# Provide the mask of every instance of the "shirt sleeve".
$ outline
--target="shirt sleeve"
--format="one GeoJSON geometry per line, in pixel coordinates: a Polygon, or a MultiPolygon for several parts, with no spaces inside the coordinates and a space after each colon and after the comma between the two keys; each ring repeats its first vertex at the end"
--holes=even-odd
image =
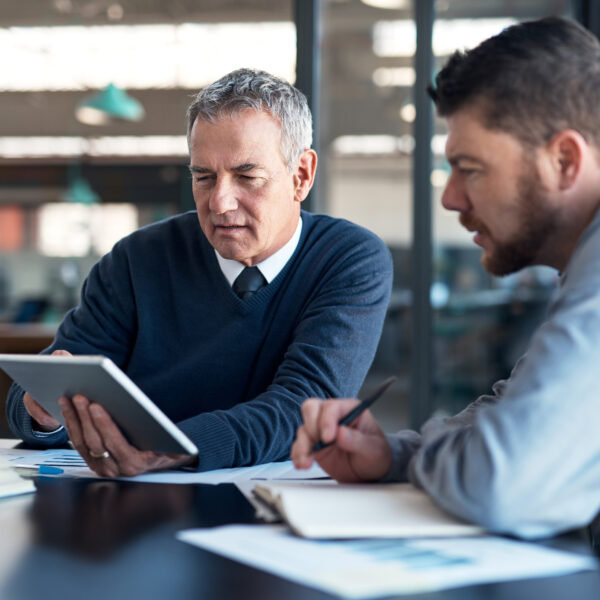
{"type": "MultiPolygon", "coordinates": [[[[409,463],[422,444],[422,438],[420,434],[411,430],[403,430],[396,433],[385,434],[392,451],[392,466],[381,482],[407,482],[409,478],[408,473],[408,467],[409,463]]],[[[492,394],[483,395],[455,416],[438,419],[431,419],[426,426],[430,429],[434,427],[443,428],[470,426],[474,421],[478,410],[482,407],[494,404],[498,402],[507,384],[507,380],[500,380],[492,386],[492,394]]],[[[518,368],[518,362],[513,372],[518,368]]]]}
{"type": "Polygon", "coordinates": [[[493,531],[511,534],[526,538],[545,537],[588,524],[600,509],[600,402],[596,386],[596,367],[600,359],[600,315],[595,294],[578,298],[567,305],[564,299],[555,306],[554,313],[535,333],[527,353],[519,362],[508,380],[498,385],[496,395],[483,397],[457,417],[445,420],[432,419],[422,427],[420,445],[407,460],[406,474],[414,484],[424,489],[443,508],[459,517],[479,524],[493,531]]]}

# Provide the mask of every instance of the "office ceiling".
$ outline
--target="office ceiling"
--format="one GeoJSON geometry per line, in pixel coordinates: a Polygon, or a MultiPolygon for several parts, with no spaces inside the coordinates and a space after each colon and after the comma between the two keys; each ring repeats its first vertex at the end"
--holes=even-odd
{"type": "Polygon", "coordinates": [[[19,2],[6,1],[0,3],[0,24],[5,27],[10,26],[25,26],[40,25],[51,26],[80,24],[91,25],[114,24],[141,24],[164,23],[201,22],[205,23],[235,21],[266,21],[287,20],[291,18],[291,2],[276,0],[28,0],[19,2]]]}
{"type": "MultiPolygon", "coordinates": [[[[324,59],[322,73],[325,78],[329,105],[335,107],[326,124],[328,135],[394,132],[399,135],[410,130],[410,126],[398,120],[398,106],[409,99],[410,89],[375,89],[371,76],[378,66],[410,66],[411,58],[377,57],[372,51],[372,29],[375,22],[387,19],[411,18],[412,0],[399,1],[404,8],[392,11],[375,8],[359,0],[323,0],[323,28],[326,33],[322,47],[324,59]]],[[[0,2],[0,27],[74,25],[214,23],[276,21],[291,21],[293,17],[293,0],[28,0],[0,2]]],[[[35,136],[100,135],[98,129],[77,124],[72,116],[74,108],[90,91],[16,91],[0,93],[1,136],[35,136]]],[[[101,135],[181,135],[185,129],[184,117],[193,89],[137,89],[132,92],[146,107],[147,117],[141,123],[123,123],[102,128],[101,135]]],[[[501,16],[524,18],[545,13],[564,12],[566,0],[437,0],[438,16],[446,18],[501,16]]],[[[198,57],[199,66],[211,57],[198,57]]]]}

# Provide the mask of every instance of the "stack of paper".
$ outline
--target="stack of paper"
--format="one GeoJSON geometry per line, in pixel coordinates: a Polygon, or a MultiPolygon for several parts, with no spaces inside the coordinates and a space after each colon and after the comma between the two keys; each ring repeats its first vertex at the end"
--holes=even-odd
{"type": "Polygon", "coordinates": [[[460,521],[445,513],[435,505],[425,493],[408,484],[348,484],[332,485],[325,483],[313,483],[309,485],[289,482],[266,482],[254,485],[254,492],[263,501],[276,508],[282,517],[296,534],[309,538],[328,538],[425,537],[470,536],[484,533],[480,527],[460,521]]]}
{"type": "Polygon", "coordinates": [[[36,488],[32,480],[25,479],[18,475],[9,465],[6,461],[0,460],[0,497],[3,497],[27,493],[34,492],[36,488]]]}

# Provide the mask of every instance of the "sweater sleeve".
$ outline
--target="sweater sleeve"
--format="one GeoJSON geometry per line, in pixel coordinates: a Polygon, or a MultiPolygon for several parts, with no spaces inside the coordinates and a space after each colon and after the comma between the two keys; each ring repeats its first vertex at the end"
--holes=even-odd
{"type": "MultiPolygon", "coordinates": [[[[133,335],[132,326],[135,322],[132,306],[132,291],[127,271],[127,264],[117,247],[92,268],[83,286],[79,305],[68,312],[59,327],[53,343],[41,353],[49,354],[58,349],[62,349],[78,355],[87,354],[102,354],[111,358],[118,366],[126,363],[133,335]]],[[[66,430],[62,428],[51,434],[41,434],[33,429],[33,421],[27,412],[23,403],[24,390],[16,384],[12,384],[7,397],[6,415],[9,425],[13,433],[29,445],[36,447],[57,447],[65,444],[68,438],[66,430]]]]}
{"type": "Polygon", "coordinates": [[[356,395],[373,359],[380,336],[391,291],[392,265],[389,251],[378,238],[371,236],[332,268],[325,279],[318,284],[310,301],[303,311],[293,333],[293,337],[271,383],[265,391],[249,401],[237,405],[227,410],[204,413],[177,424],[199,447],[199,469],[204,470],[223,467],[240,466],[287,459],[297,429],[301,423],[300,405],[308,397],[335,397],[356,395]]]}

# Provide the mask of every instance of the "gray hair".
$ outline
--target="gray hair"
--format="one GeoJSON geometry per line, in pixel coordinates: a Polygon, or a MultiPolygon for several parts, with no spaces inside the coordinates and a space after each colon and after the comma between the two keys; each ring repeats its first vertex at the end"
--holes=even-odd
{"type": "Polygon", "coordinates": [[[198,93],[187,110],[187,131],[188,147],[191,147],[191,131],[196,119],[212,123],[224,116],[235,114],[247,109],[266,112],[281,124],[281,152],[287,167],[290,172],[304,151],[312,146],[312,119],[306,98],[303,93],[290,84],[266,72],[252,69],[238,69],[226,75],[198,93]]]}

